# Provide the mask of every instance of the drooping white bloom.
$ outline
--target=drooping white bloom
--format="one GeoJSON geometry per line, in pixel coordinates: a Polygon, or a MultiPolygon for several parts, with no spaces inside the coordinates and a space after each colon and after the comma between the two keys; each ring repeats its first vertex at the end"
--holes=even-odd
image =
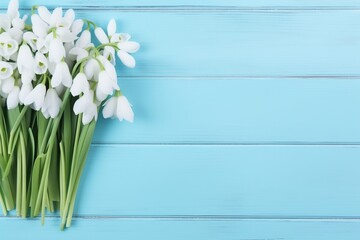
{"type": "Polygon", "coordinates": [[[45,118],[50,118],[48,117],[54,118],[57,116],[60,110],[62,102],[56,91],[57,90],[50,88],[52,89],[48,89],[41,110],[45,118]]]}
{"type": "Polygon", "coordinates": [[[26,84],[31,82],[35,76],[34,67],[35,61],[32,54],[30,47],[26,44],[22,44],[19,50],[19,52],[17,58],[17,65],[19,72],[21,75],[21,79],[22,83],[26,84]]]}
{"type": "Polygon", "coordinates": [[[51,80],[51,84],[53,88],[54,88],[60,85],[61,84],[65,86],[66,87],[70,88],[72,84],[72,79],[70,71],[68,65],[63,61],[61,62],[56,64],[55,70],[51,80]]]}
{"type": "Polygon", "coordinates": [[[0,80],[7,79],[11,77],[13,73],[13,69],[12,65],[7,62],[1,61],[0,62],[0,80]]]}
{"type": "Polygon", "coordinates": [[[32,30],[36,36],[37,36],[40,38],[44,38],[47,36],[49,28],[48,24],[41,19],[39,15],[35,14],[32,14],[31,17],[32,26],[32,30]]]}
{"type": "Polygon", "coordinates": [[[78,99],[74,104],[73,110],[76,115],[83,113],[82,122],[85,125],[89,123],[94,119],[97,120],[97,115],[98,117],[97,111],[97,107],[98,107],[96,103],[94,103],[94,91],[90,90],[78,99]]]}
{"type": "Polygon", "coordinates": [[[46,72],[48,68],[48,61],[46,57],[44,55],[39,52],[37,52],[35,56],[35,65],[34,72],[39,75],[42,74],[46,73],[46,72]]]}
{"type": "Polygon", "coordinates": [[[23,39],[31,48],[33,52],[37,51],[38,50],[37,45],[38,37],[32,32],[25,32],[23,35],[23,39]]]}
{"type": "Polygon", "coordinates": [[[10,78],[3,79],[1,82],[1,95],[5,97],[7,97],[7,96],[13,89],[15,85],[15,79],[12,77],[8,77],[10,78]]]}
{"type": "Polygon", "coordinates": [[[8,109],[12,109],[17,107],[19,103],[19,98],[20,88],[17,86],[15,86],[8,95],[7,98],[7,107],[8,109]]]}
{"type": "Polygon", "coordinates": [[[100,67],[98,62],[94,59],[93,58],[86,62],[84,69],[84,73],[86,74],[87,79],[90,79],[97,78],[98,75],[100,71],[100,67]]]}
{"type": "Polygon", "coordinates": [[[43,105],[45,97],[46,91],[46,86],[42,83],[40,83],[27,95],[24,101],[24,105],[31,105],[34,110],[39,111],[43,105]]]}
{"type": "Polygon", "coordinates": [[[131,105],[128,101],[126,97],[122,95],[118,96],[114,96],[109,99],[104,105],[103,114],[104,118],[117,118],[121,121],[125,119],[125,120],[129,122],[133,122],[134,118],[134,114],[132,110],[131,105]]]}
{"type": "Polygon", "coordinates": [[[53,62],[58,63],[62,61],[66,54],[64,46],[62,42],[57,38],[55,38],[51,40],[49,47],[49,60],[53,62]]]}
{"type": "Polygon", "coordinates": [[[70,91],[73,96],[77,96],[81,94],[82,93],[86,93],[90,90],[90,86],[88,80],[83,72],[81,72],[77,74],[73,81],[73,83],[71,87],[70,91]]]}
{"type": "Polygon", "coordinates": [[[117,53],[118,56],[124,65],[130,68],[134,68],[136,65],[135,59],[128,53],[133,53],[137,52],[140,47],[140,46],[137,42],[129,41],[122,41],[118,43],[118,48],[120,49],[117,53]]]}
{"type": "Polygon", "coordinates": [[[19,100],[21,104],[24,104],[26,98],[33,89],[33,87],[31,83],[27,83],[29,84],[22,84],[19,95],[19,100]]]}
{"type": "Polygon", "coordinates": [[[113,91],[118,89],[117,83],[111,78],[107,71],[100,71],[98,79],[98,84],[96,88],[96,97],[99,102],[104,101],[107,97],[113,93],[113,91]]]}

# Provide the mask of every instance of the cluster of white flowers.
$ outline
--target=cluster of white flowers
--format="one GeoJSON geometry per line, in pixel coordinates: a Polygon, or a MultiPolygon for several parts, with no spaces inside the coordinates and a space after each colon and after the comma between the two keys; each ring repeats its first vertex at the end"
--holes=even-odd
{"type": "Polygon", "coordinates": [[[41,111],[45,118],[54,118],[58,116],[65,92],[69,90],[76,99],[73,109],[75,114],[82,114],[82,124],[87,124],[98,117],[98,110],[104,101],[103,117],[108,118],[116,118],[133,122],[133,113],[129,101],[121,94],[117,79],[117,74],[115,68],[116,54],[124,65],[131,68],[135,67],[135,59],[128,53],[135,53],[141,46],[137,43],[130,40],[130,34],[116,32],[116,22],[112,18],[107,27],[107,33],[90,21],[75,19],[75,12],[71,8],[64,13],[62,8],[56,8],[51,12],[45,7],[41,6],[37,8],[37,13],[31,13],[31,25],[26,25],[27,16],[20,18],[17,0],[11,0],[7,12],[0,16],[0,94],[5,100],[9,110],[21,105],[29,106],[36,111],[41,111]],[[100,44],[95,46],[91,38],[91,25],[94,29],[95,35],[100,44]],[[83,30],[86,23],[88,28],[83,30]]]}

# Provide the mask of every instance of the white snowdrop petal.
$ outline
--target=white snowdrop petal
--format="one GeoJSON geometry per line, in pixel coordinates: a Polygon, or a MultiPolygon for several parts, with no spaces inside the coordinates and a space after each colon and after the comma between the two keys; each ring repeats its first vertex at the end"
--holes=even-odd
{"type": "Polygon", "coordinates": [[[18,13],[19,5],[18,0],[11,0],[8,5],[7,14],[11,20],[15,18],[18,18],[19,16],[19,11],[18,13]]]}
{"type": "Polygon", "coordinates": [[[86,30],[85,30],[81,33],[80,37],[77,40],[75,44],[76,47],[82,48],[86,48],[92,45],[91,40],[91,35],[90,31],[86,30]]]}
{"type": "Polygon", "coordinates": [[[1,90],[2,92],[8,94],[13,90],[15,82],[14,78],[11,77],[3,80],[2,79],[1,90]]]}
{"type": "Polygon", "coordinates": [[[54,9],[52,13],[50,18],[50,22],[49,25],[53,27],[57,25],[56,24],[62,20],[62,18],[63,12],[61,7],[58,7],[54,9]]]}
{"type": "Polygon", "coordinates": [[[35,73],[33,69],[26,69],[26,68],[22,71],[21,76],[21,81],[23,84],[27,84],[31,83],[35,76],[35,73]]]}
{"type": "Polygon", "coordinates": [[[39,6],[37,10],[39,15],[42,20],[49,24],[50,24],[51,14],[49,10],[44,6],[39,6]]]}
{"type": "Polygon", "coordinates": [[[73,81],[73,83],[70,89],[70,91],[73,96],[77,96],[81,94],[79,93],[85,93],[89,91],[90,87],[87,79],[85,74],[84,73],[81,73],[77,74],[73,81]]]}
{"type": "Polygon", "coordinates": [[[33,90],[33,88],[32,84],[23,84],[20,91],[19,96],[20,103],[24,104],[25,99],[29,93],[33,90]]]}
{"type": "Polygon", "coordinates": [[[69,26],[74,22],[75,18],[75,13],[73,9],[69,9],[65,12],[64,17],[65,21],[69,24],[69,26]]]}
{"type": "Polygon", "coordinates": [[[65,57],[65,49],[62,42],[58,39],[56,38],[52,40],[49,47],[49,60],[53,62],[58,63],[65,57]]]}
{"type": "Polygon", "coordinates": [[[130,53],[134,53],[138,51],[140,47],[140,44],[136,42],[130,41],[126,41],[128,42],[120,42],[119,41],[118,46],[120,49],[130,53]]]}
{"type": "Polygon", "coordinates": [[[44,102],[45,95],[46,91],[46,86],[43,84],[38,84],[26,97],[24,101],[25,106],[26,105],[30,105],[32,104],[34,109],[37,111],[41,108],[44,102]]]}
{"type": "Polygon", "coordinates": [[[0,14],[0,28],[5,29],[3,30],[8,31],[10,29],[11,25],[11,21],[8,16],[4,14],[0,14]]]}
{"type": "Polygon", "coordinates": [[[20,46],[20,47],[17,59],[18,67],[18,68],[21,74],[23,70],[23,68],[32,69],[33,69],[34,63],[34,59],[31,50],[29,46],[25,44],[24,44],[20,46]]]}
{"type": "Polygon", "coordinates": [[[130,68],[134,68],[136,65],[135,59],[129,54],[123,50],[121,50],[117,52],[117,54],[120,60],[121,60],[124,65],[130,68]]]}
{"type": "Polygon", "coordinates": [[[109,43],[109,40],[105,33],[103,29],[99,27],[98,26],[95,30],[95,34],[98,40],[103,44],[109,43]]]}
{"type": "Polygon", "coordinates": [[[130,104],[125,96],[120,96],[118,100],[117,107],[117,115],[120,121],[123,119],[124,119],[127,121],[132,123],[134,119],[134,114],[130,104]]]}
{"type": "Polygon", "coordinates": [[[104,105],[103,111],[102,111],[104,119],[105,118],[112,118],[116,115],[117,107],[117,99],[116,97],[112,97],[107,101],[106,102],[104,105]]]}
{"type": "Polygon", "coordinates": [[[7,107],[8,109],[12,109],[18,106],[19,102],[19,96],[20,88],[17,86],[15,86],[11,92],[9,94],[7,98],[7,107]]]}
{"type": "Polygon", "coordinates": [[[55,70],[53,75],[51,79],[51,86],[54,88],[60,85],[62,81],[62,73],[63,75],[61,63],[57,63],[59,64],[56,64],[55,70]]]}
{"type": "Polygon", "coordinates": [[[70,88],[72,84],[72,78],[68,65],[64,62],[60,63],[62,66],[61,65],[62,71],[62,81],[61,81],[64,86],[68,88],[70,88]]]}
{"type": "Polygon", "coordinates": [[[39,15],[35,14],[34,13],[31,17],[32,26],[32,30],[38,37],[45,38],[47,34],[48,29],[48,25],[41,19],[39,15]]]}
{"type": "Polygon", "coordinates": [[[8,30],[8,32],[12,39],[11,41],[16,42],[16,51],[17,49],[19,44],[22,42],[23,38],[23,31],[17,28],[12,28],[8,30]]]}
{"type": "Polygon", "coordinates": [[[14,18],[11,23],[13,27],[14,28],[19,30],[23,30],[25,27],[25,21],[23,19],[19,18],[14,18]]]}
{"type": "Polygon", "coordinates": [[[83,21],[84,20],[78,19],[74,21],[71,27],[71,31],[76,35],[77,35],[82,31],[83,25],[84,24],[83,21]]]}
{"type": "Polygon", "coordinates": [[[100,69],[100,67],[98,63],[95,59],[90,59],[85,65],[84,69],[84,73],[86,74],[87,79],[91,79],[99,73],[100,69]]]}
{"type": "Polygon", "coordinates": [[[111,36],[115,34],[116,32],[116,22],[114,18],[112,18],[109,22],[107,28],[108,37],[109,36],[111,36]]]}

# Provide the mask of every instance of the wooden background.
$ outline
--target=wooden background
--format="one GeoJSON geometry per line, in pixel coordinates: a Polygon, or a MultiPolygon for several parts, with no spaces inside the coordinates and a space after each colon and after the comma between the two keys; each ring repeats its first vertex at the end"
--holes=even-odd
{"type": "MultiPolygon", "coordinates": [[[[142,44],[142,50],[135,55],[139,66],[134,70],[118,67],[120,85],[134,106],[136,117],[134,124],[100,120],[80,190],[73,227],[65,232],[59,232],[59,217],[50,215],[43,228],[38,220],[24,220],[14,217],[0,217],[0,239],[17,239],[58,240],[62,239],[191,240],[214,240],[225,239],[248,240],[283,240],[292,239],[337,240],[360,239],[360,0],[144,0],[46,0],[19,0],[25,13],[34,4],[45,4],[51,7],[60,6],[76,8],[78,17],[92,19],[104,28],[111,17],[115,17],[121,31],[130,32],[135,40],[142,44]]],[[[2,12],[7,4],[5,0],[0,3],[2,12]]]]}

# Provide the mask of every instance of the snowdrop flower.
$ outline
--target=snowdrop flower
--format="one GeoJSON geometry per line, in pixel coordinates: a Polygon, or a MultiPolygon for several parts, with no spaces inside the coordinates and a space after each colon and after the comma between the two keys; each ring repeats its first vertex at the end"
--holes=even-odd
{"type": "Polygon", "coordinates": [[[47,36],[49,28],[48,24],[41,19],[39,15],[35,14],[32,14],[31,17],[32,26],[32,30],[36,36],[40,37],[38,38],[43,38],[43,39],[47,36]]]}
{"type": "Polygon", "coordinates": [[[23,84],[21,87],[19,94],[19,102],[22,104],[24,104],[26,98],[33,89],[33,87],[31,83],[27,83],[29,84],[23,84]]]}
{"type": "Polygon", "coordinates": [[[34,67],[35,62],[30,48],[27,44],[22,44],[19,50],[19,52],[17,58],[17,65],[19,72],[21,75],[21,79],[22,83],[30,83],[35,76],[34,67]]]}
{"type": "Polygon", "coordinates": [[[18,48],[18,44],[17,41],[12,38],[7,32],[4,32],[0,34],[0,55],[3,57],[8,60],[10,57],[12,55],[17,52],[18,48]]]}
{"type": "MultiPolygon", "coordinates": [[[[129,34],[123,33],[116,33],[116,23],[114,19],[111,19],[107,27],[107,31],[108,35],[106,35],[103,29],[98,26],[95,30],[95,34],[97,38],[102,44],[106,44],[111,43],[117,44],[118,52],[117,50],[117,55],[124,65],[130,68],[134,68],[136,64],[135,59],[128,53],[134,53],[139,50],[140,46],[137,42],[129,41],[131,37],[129,34]]],[[[112,51],[107,48],[103,53],[106,58],[112,57],[112,51]]]]}
{"type": "Polygon", "coordinates": [[[90,90],[78,99],[74,104],[73,110],[76,115],[83,113],[82,119],[82,123],[85,125],[89,123],[94,119],[97,120],[97,115],[98,115],[97,111],[97,107],[98,107],[96,103],[94,103],[94,91],[90,90]]]}
{"type": "Polygon", "coordinates": [[[17,107],[19,103],[19,98],[20,88],[17,86],[15,86],[8,95],[7,98],[7,108],[9,109],[13,109],[17,107]]]}
{"type": "Polygon", "coordinates": [[[45,118],[48,119],[49,117],[54,118],[57,116],[60,110],[62,102],[55,89],[49,89],[46,94],[41,110],[45,118]]]}
{"type": "Polygon", "coordinates": [[[23,35],[23,39],[31,48],[33,52],[37,51],[38,50],[37,45],[38,37],[32,32],[25,32],[23,35]]]}
{"type": "Polygon", "coordinates": [[[134,119],[134,114],[132,110],[131,105],[128,101],[127,98],[119,93],[118,93],[114,95],[116,96],[111,97],[104,105],[103,114],[104,118],[118,118],[121,122],[124,118],[127,121],[132,123],[134,119]],[[120,94],[119,96],[116,95],[120,94]]]}
{"type": "Polygon", "coordinates": [[[1,83],[1,94],[3,97],[7,97],[7,96],[13,89],[15,85],[15,79],[12,77],[8,77],[10,78],[3,79],[1,83]]]}
{"type": "Polygon", "coordinates": [[[46,57],[42,54],[38,52],[37,52],[35,56],[35,65],[34,72],[39,75],[46,73],[48,68],[48,61],[46,57]]]}
{"type": "Polygon", "coordinates": [[[93,45],[91,42],[91,35],[89,31],[88,30],[84,30],[76,42],[74,48],[73,48],[68,52],[71,54],[76,56],[76,60],[79,61],[80,61],[85,58],[89,55],[89,53],[86,49],[90,47],[93,47],[93,45]]]}
{"type": "Polygon", "coordinates": [[[90,86],[88,80],[83,72],[81,72],[77,74],[73,81],[73,83],[71,87],[70,91],[73,96],[77,96],[81,94],[82,93],[86,93],[90,90],[90,86]]]}
{"type": "Polygon", "coordinates": [[[118,56],[124,65],[130,68],[134,68],[136,65],[135,59],[128,53],[133,53],[137,52],[140,47],[140,46],[137,42],[127,41],[120,41],[117,46],[120,50],[117,53],[118,56]]]}
{"type": "Polygon", "coordinates": [[[0,61],[0,80],[7,79],[11,77],[13,73],[13,67],[8,62],[0,61]]]}
{"type": "Polygon", "coordinates": [[[57,38],[55,38],[51,40],[49,47],[49,60],[53,62],[58,63],[64,58],[66,54],[65,49],[63,43],[57,38]]]}
{"type": "Polygon", "coordinates": [[[59,86],[61,84],[65,86],[66,87],[70,88],[72,84],[72,79],[70,71],[68,66],[65,61],[63,61],[61,62],[56,64],[55,70],[51,80],[51,84],[54,88],[59,86]]]}
{"type": "Polygon", "coordinates": [[[34,110],[39,111],[43,105],[44,103],[46,91],[46,86],[42,83],[40,83],[27,95],[24,101],[24,105],[31,105],[34,110]]]}
{"type": "Polygon", "coordinates": [[[100,67],[98,62],[94,59],[93,58],[86,62],[84,69],[84,73],[86,74],[87,79],[92,79],[97,77],[100,71],[100,67]]]}
{"type": "Polygon", "coordinates": [[[113,91],[119,89],[118,85],[117,84],[110,76],[107,71],[100,71],[98,79],[98,84],[96,88],[96,97],[99,102],[104,101],[107,97],[113,93],[113,91]]]}

